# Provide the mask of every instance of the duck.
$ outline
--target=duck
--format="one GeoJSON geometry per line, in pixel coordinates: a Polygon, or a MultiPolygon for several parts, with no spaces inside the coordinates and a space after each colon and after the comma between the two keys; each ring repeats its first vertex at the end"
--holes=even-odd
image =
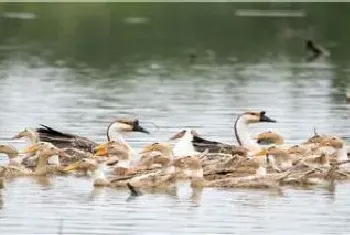
{"type": "Polygon", "coordinates": [[[52,144],[47,142],[39,142],[37,143],[32,145],[22,150],[22,153],[27,154],[32,154],[38,152],[39,152],[37,159],[37,163],[35,168],[29,175],[39,176],[43,176],[49,174],[65,174],[68,172],[64,170],[64,166],[60,165],[48,165],[48,158],[52,157],[52,156],[56,155],[60,157],[67,157],[67,156],[64,152],[64,151],[58,148],[52,144]]]}
{"type": "MultiPolygon", "coordinates": [[[[32,145],[37,143],[40,142],[38,136],[35,131],[33,131],[27,128],[24,129],[24,130],[18,133],[11,138],[14,139],[20,139],[24,138],[28,140],[29,141],[29,145],[32,145]]],[[[57,155],[53,156],[48,159],[48,164],[51,165],[59,165],[59,160],[57,155]]],[[[26,165],[34,166],[33,165],[33,164],[34,163],[30,162],[31,157],[33,157],[30,153],[28,156],[24,158],[24,161],[26,165]]],[[[38,152],[32,153],[36,155],[35,156],[34,158],[38,156],[39,152],[40,151],[36,151],[38,152]]]]}
{"type": "MultiPolygon", "coordinates": [[[[174,186],[175,175],[171,174],[163,175],[165,174],[153,173],[140,175],[124,176],[112,179],[107,178],[105,171],[105,158],[95,157],[97,158],[86,158],[81,161],[89,165],[89,169],[92,173],[93,179],[93,187],[111,187],[115,188],[126,187],[129,182],[133,187],[142,188],[168,188],[174,186]]],[[[71,170],[74,167],[70,167],[71,170]]]]}
{"type": "MultiPolygon", "coordinates": [[[[164,174],[176,174],[176,179],[185,179],[189,177],[184,167],[183,158],[187,156],[178,156],[175,158],[172,157],[172,148],[170,144],[166,143],[154,143],[145,147],[139,154],[142,154],[137,166],[135,168],[137,172],[152,172],[157,169],[161,168],[160,172],[164,174]]],[[[191,156],[200,156],[201,158],[205,157],[208,151],[191,156]]]]}
{"type": "Polygon", "coordinates": [[[272,166],[272,168],[278,172],[286,171],[287,170],[293,166],[293,160],[295,161],[292,154],[290,154],[286,151],[282,149],[277,148],[276,146],[270,146],[266,148],[261,149],[263,150],[258,153],[258,155],[266,155],[270,165],[272,166]]]}
{"type": "Polygon", "coordinates": [[[251,175],[243,177],[232,177],[228,176],[220,179],[208,180],[204,178],[204,174],[201,161],[199,158],[193,157],[188,157],[184,159],[186,167],[190,168],[191,176],[191,188],[215,187],[228,188],[226,187],[233,188],[272,189],[276,189],[280,190],[278,183],[278,178],[282,176],[280,174],[276,175],[271,174],[267,175],[266,171],[267,161],[265,156],[256,155],[256,157],[259,162],[259,166],[256,170],[254,175],[251,175]]]}
{"type": "Polygon", "coordinates": [[[155,165],[162,165],[167,164],[171,162],[173,158],[173,150],[172,146],[168,143],[163,142],[157,142],[146,146],[138,153],[141,157],[138,163],[137,169],[150,169],[155,165]]]}
{"type": "Polygon", "coordinates": [[[263,145],[269,145],[273,144],[280,145],[284,144],[284,140],[282,136],[275,132],[269,131],[260,133],[254,138],[258,144],[263,145]]]}
{"type": "Polygon", "coordinates": [[[119,175],[126,175],[130,173],[131,163],[131,158],[132,152],[131,148],[126,142],[120,141],[108,141],[108,142],[98,145],[95,149],[95,156],[106,156],[110,158],[116,159],[116,165],[114,169],[114,174],[119,175]]]}
{"type": "Polygon", "coordinates": [[[0,145],[0,153],[6,154],[8,156],[9,160],[9,161],[8,165],[15,166],[23,166],[22,163],[22,159],[18,151],[14,146],[10,145],[2,145],[4,144],[0,145]]]}
{"type": "Polygon", "coordinates": [[[193,144],[195,136],[197,136],[197,134],[193,129],[189,128],[188,128],[184,130],[178,133],[177,133],[170,138],[170,141],[177,140],[177,142],[174,147],[173,150],[173,155],[175,156],[194,155],[198,153],[195,148],[194,144],[193,144]]]}
{"type": "MultiPolygon", "coordinates": [[[[38,137],[40,142],[47,142],[51,143],[57,147],[61,149],[66,149],[67,151],[80,152],[93,154],[95,148],[98,144],[92,141],[85,137],[79,136],[74,134],[64,133],[56,130],[51,127],[42,124],[40,128],[36,128],[36,133],[38,137]]],[[[137,132],[149,134],[149,133],[145,128],[141,126],[138,119],[131,120],[127,119],[117,119],[109,124],[106,131],[107,141],[111,141],[114,140],[124,142],[126,143],[121,133],[130,132],[137,132]]],[[[66,154],[74,155],[69,152],[66,154]]],[[[85,155],[81,157],[86,157],[85,155]]]]}
{"type": "Polygon", "coordinates": [[[22,158],[20,157],[20,153],[18,152],[16,148],[10,145],[0,145],[0,153],[2,153],[8,155],[9,161],[8,165],[2,166],[0,166],[0,177],[7,177],[5,178],[13,177],[22,176],[30,174],[33,171],[30,169],[25,167],[22,163],[22,158]]]}

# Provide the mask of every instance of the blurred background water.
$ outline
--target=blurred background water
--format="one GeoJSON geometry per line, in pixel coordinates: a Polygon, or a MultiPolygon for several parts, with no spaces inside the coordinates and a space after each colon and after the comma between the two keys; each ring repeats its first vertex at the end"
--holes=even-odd
{"type": "MultiPolygon", "coordinates": [[[[106,140],[105,131],[110,121],[125,115],[140,118],[152,134],[131,134],[126,138],[136,150],[148,143],[168,140],[171,135],[189,126],[206,138],[229,143],[235,143],[233,136],[233,119],[245,110],[263,110],[278,123],[254,125],[251,129],[253,135],[266,130],[273,130],[283,135],[288,143],[298,143],[312,135],[314,126],[319,132],[337,134],[347,139],[349,135],[349,107],[345,100],[350,70],[348,54],[350,47],[348,26],[350,3],[25,3],[0,3],[0,142],[22,148],[26,144],[21,141],[13,141],[9,138],[24,128],[45,124],[63,131],[88,137],[98,142],[106,140]],[[307,64],[304,42],[309,37],[331,52],[331,56],[307,64]],[[159,129],[152,126],[150,122],[157,123],[159,129]]],[[[306,190],[285,189],[282,196],[260,191],[206,189],[202,192],[193,192],[187,183],[181,183],[176,194],[149,194],[132,201],[126,201],[128,191],[111,189],[93,190],[90,178],[62,177],[51,177],[46,179],[34,179],[20,178],[11,180],[0,194],[0,234],[59,234],[60,228],[63,234],[196,234],[222,234],[226,233],[251,234],[257,233],[280,234],[348,234],[348,197],[350,190],[348,184],[336,185],[335,192],[322,189],[306,190]]],[[[0,156],[0,161],[6,164],[6,156],[0,156]]]]}

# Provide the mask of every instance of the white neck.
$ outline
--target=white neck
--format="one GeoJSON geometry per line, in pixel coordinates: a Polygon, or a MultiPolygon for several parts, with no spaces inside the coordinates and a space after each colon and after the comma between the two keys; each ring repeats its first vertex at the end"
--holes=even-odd
{"type": "Polygon", "coordinates": [[[174,157],[175,156],[193,155],[197,153],[194,148],[193,143],[192,145],[193,136],[191,132],[191,130],[186,130],[186,132],[184,135],[178,142],[175,146],[173,150],[174,157]]]}
{"type": "Polygon", "coordinates": [[[93,176],[94,180],[101,179],[106,179],[105,172],[104,174],[105,166],[104,164],[98,164],[98,165],[97,169],[93,172],[93,176]]]}
{"type": "Polygon", "coordinates": [[[114,123],[113,125],[112,123],[110,127],[109,125],[107,132],[107,136],[110,141],[114,141],[123,143],[129,148],[131,155],[134,155],[134,152],[130,145],[125,141],[124,137],[121,132],[117,126],[118,125],[114,123]]]}
{"type": "Polygon", "coordinates": [[[243,115],[239,117],[235,124],[235,131],[236,139],[239,144],[240,145],[247,148],[251,151],[255,153],[260,151],[262,149],[261,148],[251,137],[248,130],[248,124],[246,119],[243,115]]]}
{"type": "Polygon", "coordinates": [[[48,164],[53,165],[59,165],[60,164],[59,161],[58,155],[53,155],[55,156],[50,156],[52,157],[48,158],[48,164]]]}
{"type": "Polygon", "coordinates": [[[116,166],[117,167],[125,168],[129,169],[130,167],[130,163],[131,163],[130,159],[124,159],[126,160],[122,159],[124,160],[118,160],[118,162],[116,166]]]}
{"type": "Polygon", "coordinates": [[[256,171],[256,176],[266,176],[267,172],[266,173],[266,168],[261,166],[259,166],[256,171]]]}
{"type": "Polygon", "coordinates": [[[9,165],[18,165],[16,166],[21,165],[22,160],[18,155],[17,157],[11,158],[9,160],[9,165]]]}
{"type": "Polygon", "coordinates": [[[108,137],[110,140],[111,141],[116,141],[124,143],[126,143],[125,139],[124,138],[120,132],[119,132],[118,128],[113,128],[113,124],[108,130],[108,137]]]}
{"type": "Polygon", "coordinates": [[[345,144],[344,144],[342,148],[338,149],[336,149],[337,162],[338,161],[343,161],[348,160],[347,152],[347,148],[345,144]]]}

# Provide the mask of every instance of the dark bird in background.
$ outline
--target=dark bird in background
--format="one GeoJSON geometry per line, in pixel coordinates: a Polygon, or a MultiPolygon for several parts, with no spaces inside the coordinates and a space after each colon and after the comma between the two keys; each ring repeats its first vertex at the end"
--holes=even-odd
{"type": "Polygon", "coordinates": [[[306,49],[310,54],[310,55],[306,60],[307,62],[311,62],[321,57],[322,56],[326,56],[330,53],[327,52],[319,46],[315,44],[312,40],[306,40],[305,44],[306,48],[306,49]]]}
{"type": "Polygon", "coordinates": [[[190,64],[194,64],[195,63],[197,58],[197,54],[196,51],[192,50],[194,51],[190,51],[189,56],[190,62],[189,60],[190,64]]]}

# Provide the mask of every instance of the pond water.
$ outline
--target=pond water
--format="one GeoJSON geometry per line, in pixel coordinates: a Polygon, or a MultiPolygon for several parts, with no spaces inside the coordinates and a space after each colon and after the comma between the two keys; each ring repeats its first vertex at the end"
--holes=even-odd
{"type": "MultiPolygon", "coordinates": [[[[132,133],[126,138],[136,150],[147,144],[157,141],[168,141],[169,137],[187,127],[192,127],[205,138],[234,144],[233,121],[237,115],[248,110],[266,111],[278,123],[256,124],[251,127],[252,136],[270,129],[283,135],[287,143],[299,143],[312,135],[314,126],[321,133],[333,133],[348,139],[350,128],[348,120],[350,107],[344,98],[349,78],[349,61],[346,55],[348,32],[340,22],[346,22],[348,4],[281,4],[168,4],[62,4],[7,4],[0,5],[0,101],[0,142],[23,148],[26,142],[10,140],[12,136],[24,128],[45,124],[65,132],[78,134],[99,142],[106,140],[105,132],[109,122],[119,117],[131,116],[139,118],[150,131],[151,135],[132,133]],[[234,9],[257,9],[303,10],[302,18],[235,16],[234,9]],[[305,64],[304,35],[311,36],[331,50],[331,57],[305,64]],[[196,61],[189,63],[191,51],[197,53],[196,61]],[[322,18],[330,19],[326,24],[322,18]]],[[[6,186],[0,193],[0,234],[179,234],[348,234],[350,185],[337,183],[334,190],[318,189],[300,190],[285,187],[282,194],[256,190],[228,190],[208,189],[193,191],[187,182],[178,182],[178,191],[171,194],[148,193],[134,200],[127,200],[129,191],[112,189],[94,189],[90,177],[59,176],[46,178],[18,178],[8,181],[6,186]]],[[[6,156],[0,155],[0,163],[6,163],[6,156]]]]}

